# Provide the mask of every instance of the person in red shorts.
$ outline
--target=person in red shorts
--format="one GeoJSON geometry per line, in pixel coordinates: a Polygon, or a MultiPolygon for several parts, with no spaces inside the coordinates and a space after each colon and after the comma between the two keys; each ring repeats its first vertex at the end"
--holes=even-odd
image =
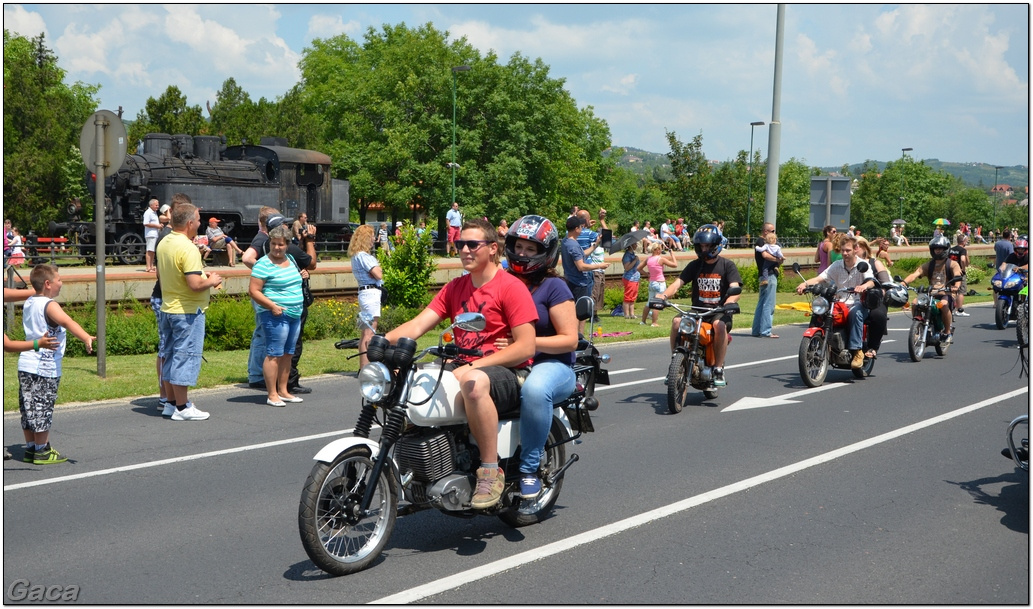
{"type": "Polygon", "coordinates": [[[519,279],[502,270],[496,229],[489,222],[479,219],[465,221],[455,245],[466,274],[450,281],[421,313],[386,334],[385,338],[393,344],[403,337],[416,339],[432,329],[442,320],[467,312],[482,313],[487,323],[482,332],[455,331],[455,342],[460,348],[482,350],[482,357],[457,360],[449,365],[460,384],[465,409],[471,432],[480,451],[481,466],[477,471],[477,484],[470,506],[479,510],[496,505],[501,498],[506,474],[498,467],[497,440],[499,415],[520,408],[520,390],[518,375],[527,376],[535,350],[537,311],[529,290],[519,279]],[[505,349],[497,350],[496,340],[506,338],[510,341],[505,349]]]}

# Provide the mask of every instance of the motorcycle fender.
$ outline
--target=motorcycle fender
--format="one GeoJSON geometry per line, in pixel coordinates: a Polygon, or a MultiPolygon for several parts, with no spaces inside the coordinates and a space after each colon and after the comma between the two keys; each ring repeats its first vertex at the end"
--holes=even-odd
{"type": "Polygon", "coordinates": [[[607,369],[599,368],[596,372],[596,377],[595,377],[597,385],[610,385],[609,375],[607,369]]]}
{"type": "Polygon", "coordinates": [[[365,446],[369,448],[371,452],[371,458],[375,460],[379,452],[379,444],[368,439],[357,437],[345,437],[333,441],[329,444],[325,446],[314,455],[314,460],[330,464],[335,460],[338,455],[355,446],[365,446]]]}
{"type": "Polygon", "coordinates": [[[553,414],[553,418],[560,422],[566,432],[568,437],[574,437],[574,432],[566,414],[562,408],[554,408],[553,414]]]}
{"type": "Polygon", "coordinates": [[[822,328],[816,326],[814,327],[810,327],[805,330],[802,337],[810,338],[821,333],[822,332],[822,328]]]}

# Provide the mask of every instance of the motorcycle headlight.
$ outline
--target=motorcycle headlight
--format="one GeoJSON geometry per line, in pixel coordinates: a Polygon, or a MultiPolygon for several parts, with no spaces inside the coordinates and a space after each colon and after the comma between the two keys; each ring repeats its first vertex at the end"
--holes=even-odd
{"type": "Polygon", "coordinates": [[[997,288],[1001,288],[1003,282],[999,279],[995,279],[993,280],[992,281],[992,285],[997,288]]]}
{"type": "Polygon", "coordinates": [[[391,373],[387,366],[379,362],[375,362],[368,364],[361,369],[358,376],[361,395],[369,402],[376,403],[384,399],[391,392],[391,373]]]}
{"type": "Polygon", "coordinates": [[[929,294],[922,294],[917,297],[916,302],[917,306],[921,307],[925,307],[929,305],[929,294]]]}
{"type": "Polygon", "coordinates": [[[829,302],[825,298],[821,297],[815,297],[811,303],[811,308],[812,314],[817,315],[822,315],[826,314],[829,310],[829,302]]]}
{"type": "Polygon", "coordinates": [[[680,333],[689,335],[693,334],[697,332],[698,324],[696,319],[688,317],[682,317],[680,322],[679,329],[680,333]]]}

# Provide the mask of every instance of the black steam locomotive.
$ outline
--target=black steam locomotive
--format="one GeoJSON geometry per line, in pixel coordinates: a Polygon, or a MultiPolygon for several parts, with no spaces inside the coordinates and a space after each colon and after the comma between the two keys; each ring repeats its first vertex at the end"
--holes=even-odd
{"type": "MultiPolygon", "coordinates": [[[[162,205],[170,201],[173,193],[186,193],[201,210],[202,232],[208,225],[208,217],[219,217],[223,230],[246,246],[258,231],[258,215],[261,207],[269,206],[292,218],[303,212],[318,226],[321,241],[345,241],[350,234],[349,215],[349,183],[345,180],[331,179],[331,157],[319,152],[288,147],[283,138],[262,138],[260,145],[226,146],[224,137],[154,134],[147,135],[135,153],[127,155],[122,168],[105,180],[105,219],[107,251],[124,264],[141,264],[144,260],[143,215],[151,198],[157,198],[162,205]]],[[[95,222],[81,222],[79,206],[73,202],[69,207],[69,223],[50,225],[51,237],[75,231],[81,253],[89,259],[93,257],[88,244],[95,244],[95,222]]],[[[95,196],[96,175],[88,171],[85,179],[91,194],[95,196]]]]}

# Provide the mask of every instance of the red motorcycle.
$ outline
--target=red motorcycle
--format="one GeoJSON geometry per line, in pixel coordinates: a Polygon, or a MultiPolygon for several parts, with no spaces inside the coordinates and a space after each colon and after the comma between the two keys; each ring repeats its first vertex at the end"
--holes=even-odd
{"type": "MultiPolygon", "coordinates": [[[[817,387],[823,384],[830,366],[841,369],[850,369],[856,378],[862,379],[870,375],[875,363],[875,358],[865,357],[862,367],[857,369],[851,368],[852,355],[847,347],[849,307],[845,304],[834,300],[837,294],[851,291],[851,289],[839,289],[834,282],[829,281],[806,287],[804,292],[812,295],[811,305],[810,326],[805,330],[800,346],[798,360],[801,379],[809,387],[817,387]]],[[[867,345],[868,331],[868,324],[864,323],[863,344],[867,345]]],[[[858,262],[858,270],[863,274],[867,269],[867,262],[858,262]]],[[[793,263],[793,269],[801,279],[799,263],[793,263]]]]}

